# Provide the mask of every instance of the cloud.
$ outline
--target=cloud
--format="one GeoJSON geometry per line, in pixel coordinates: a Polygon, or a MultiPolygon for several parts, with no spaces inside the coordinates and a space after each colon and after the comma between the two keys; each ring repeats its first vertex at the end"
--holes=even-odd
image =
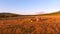
{"type": "Polygon", "coordinates": [[[32,15],[37,14],[49,13],[58,11],[60,9],[41,9],[29,10],[19,10],[15,9],[17,10],[9,9],[0,9],[0,13],[4,13],[2,12],[7,13],[13,13],[26,15],[31,15],[34,14],[32,15]]]}

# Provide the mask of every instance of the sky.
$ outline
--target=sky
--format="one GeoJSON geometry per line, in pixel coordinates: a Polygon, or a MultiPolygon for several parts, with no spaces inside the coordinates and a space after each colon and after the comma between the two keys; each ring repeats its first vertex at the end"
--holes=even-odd
{"type": "Polygon", "coordinates": [[[46,13],[55,12],[60,10],[60,0],[0,0],[0,13],[3,12],[7,13],[5,12],[14,13],[21,14],[25,15],[34,14],[46,13]]]}

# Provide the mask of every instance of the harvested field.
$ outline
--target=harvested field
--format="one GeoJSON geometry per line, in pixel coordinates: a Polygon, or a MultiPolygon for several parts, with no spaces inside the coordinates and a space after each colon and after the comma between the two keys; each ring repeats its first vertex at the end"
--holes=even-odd
{"type": "Polygon", "coordinates": [[[16,17],[7,18],[3,18],[1,19],[0,17],[0,34],[60,34],[60,16],[37,16],[29,17],[31,16],[27,17],[27,16],[24,18],[20,18],[20,16],[16,17]]]}

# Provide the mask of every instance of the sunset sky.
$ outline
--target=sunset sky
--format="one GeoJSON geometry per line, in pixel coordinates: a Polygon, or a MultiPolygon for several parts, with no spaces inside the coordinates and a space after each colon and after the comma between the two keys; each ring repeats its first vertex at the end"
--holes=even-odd
{"type": "Polygon", "coordinates": [[[0,0],[0,13],[3,12],[8,12],[20,14],[25,14],[23,15],[28,14],[34,14],[43,13],[47,13],[51,12],[58,11],[60,10],[60,0],[0,0]]]}

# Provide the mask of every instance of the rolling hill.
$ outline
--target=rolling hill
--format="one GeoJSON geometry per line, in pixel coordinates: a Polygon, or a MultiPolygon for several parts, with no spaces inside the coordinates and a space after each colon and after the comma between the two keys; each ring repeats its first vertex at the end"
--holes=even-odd
{"type": "Polygon", "coordinates": [[[41,14],[31,15],[22,15],[10,13],[0,13],[0,18],[12,17],[26,17],[24,16],[29,17],[33,16],[31,17],[36,16],[50,16],[57,15],[55,16],[60,15],[60,11],[52,13],[41,14]]]}

